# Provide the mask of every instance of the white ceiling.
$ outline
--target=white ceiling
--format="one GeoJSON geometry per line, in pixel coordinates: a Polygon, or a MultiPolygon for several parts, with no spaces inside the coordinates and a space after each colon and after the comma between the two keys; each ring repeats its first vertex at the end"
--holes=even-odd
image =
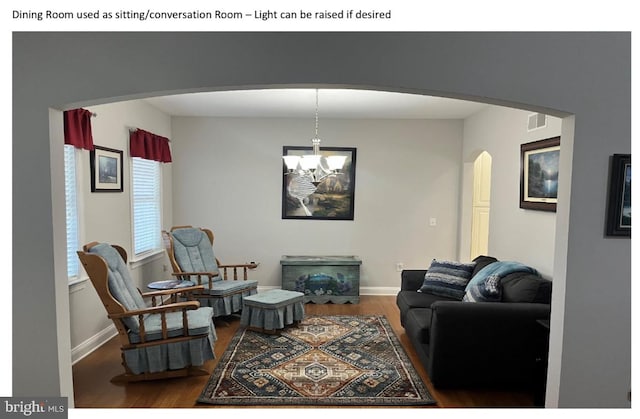
{"type": "MultiPolygon", "coordinates": [[[[315,118],[315,89],[263,89],[261,90],[240,90],[185,94],[148,98],[144,100],[166,113],[173,116],[225,117],[302,118],[315,118]]],[[[378,119],[463,119],[490,105],[473,102],[429,96],[381,91],[346,89],[320,89],[318,97],[319,118],[378,119]]]]}

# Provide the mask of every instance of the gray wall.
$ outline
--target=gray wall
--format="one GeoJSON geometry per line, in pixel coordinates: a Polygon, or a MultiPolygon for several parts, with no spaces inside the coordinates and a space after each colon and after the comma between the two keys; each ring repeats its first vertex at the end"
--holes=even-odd
{"type": "Polygon", "coordinates": [[[462,120],[370,120],[320,119],[320,135],[324,146],[357,148],[354,221],[281,220],[282,164],[282,145],[309,145],[314,126],[304,119],[216,118],[195,118],[173,117],[172,122],[174,217],[176,225],[191,224],[213,229],[216,236],[216,254],[221,261],[238,262],[253,260],[261,262],[257,272],[261,286],[280,287],[280,256],[294,254],[323,254],[356,255],[362,259],[360,286],[362,293],[398,292],[399,284],[396,262],[401,262],[408,268],[426,267],[433,258],[453,259],[456,255],[458,213],[460,158],[462,147],[462,120]],[[437,226],[429,226],[429,217],[437,218],[437,226]]]}
{"type": "Polygon", "coordinates": [[[528,112],[502,107],[489,107],[464,120],[463,164],[465,169],[461,198],[461,211],[460,260],[469,258],[470,245],[472,182],[473,161],[483,151],[487,151],[492,157],[491,198],[489,242],[489,253],[502,260],[516,260],[534,267],[545,277],[552,279],[554,264],[556,213],[552,212],[526,210],[519,208],[520,172],[520,148],[521,144],[561,135],[561,118],[547,117],[546,127],[527,132],[528,112]]]}
{"type": "Polygon", "coordinates": [[[555,109],[556,116],[577,115],[563,124],[563,140],[574,152],[561,161],[561,173],[568,173],[561,184],[557,217],[551,352],[551,367],[547,405],[565,407],[630,406],[626,397],[630,387],[630,240],[603,237],[607,192],[608,159],[611,154],[631,152],[630,113],[630,33],[192,33],[13,33],[13,127],[13,172],[13,267],[19,267],[13,278],[13,395],[72,395],[69,359],[61,353],[69,346],[68,305],[63,253],[53,250],[65,245],[60,226],[64,202],[52,195],[52,184],[60,181],[62,173],[56,166],[61,152],[50,146],[49,107],[87,105],[163,92],[259,85],[334,85],[373,86],[427,93],[446,92],[450,95],[506,103],[520,103],[536,109],[555,109]]]}

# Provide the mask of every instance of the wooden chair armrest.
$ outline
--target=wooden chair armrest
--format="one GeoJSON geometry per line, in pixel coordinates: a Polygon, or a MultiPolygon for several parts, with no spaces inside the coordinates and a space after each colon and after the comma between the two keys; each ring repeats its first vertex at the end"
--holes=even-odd
{"type": "Polygon", "coordinates": [[[232,268],[234,267],[241,268],[256,269],[259,264],[260,263],[251,262],[253,263],[233,264],[219,264],[218,267],[221,268],[232,268]]]}
{"type": "Polygon", "coordinates": [[[154,314],[178,311],[185,309],[188,310],[192,310],[196,309],[200,307],[200,303],[197,301],[185,301],[183,302],[179,302],[153,307],[149,307],[144,309],[132,310],[121,313],[117,313],[109,314],[108,317],[113,318],[123,318],[142,315],[147,314],[154,314]]]}
{"type": "Polygon", "coordinates": [[[208,278],[208,287],[212,289],[213,283],[213,278],[219,276],[219,272],[172,272],[172,275],[178,277],[183,278],[193,276],[197,276],[198,285],[202,284],[202,278],[203,276],[208,278]]]}
{"type": "Polygon", "coordinates": [[[182,295],[186,300],[193,300],[192,292],[198,293],[204,290],[204,285],[193,285],[195,286],[184,287],[162,290],[153,291],[142,293],[141,291],[140,293],[143,298],[151,298],[151,305],[154,307],[158,305],[158,296],[160,305],[167,305],[166,301],[176,302],[178,296],[182,295]],[[163,298],[165,297],[170,297],[167,299],[163,298]]]}
{"type": "Polygon", "coordinates": [[[200,307],[200,303],[197,301],[185,301],[159,306],[150,307],[145,309],[134,310],[128,311],[124,313],[110,314],[109,317],[114,318],[132,317],[137,316],[139,324],[139,328],[138,333],[142,344],[146,343],[146,339],[145,314],[159,314],[161,318],[161,331],[162,339],[165,340],[169,339],[169,331],[167,325],[167,313],[180,311],[182,315],[182,336],[189,336],[189,324],[187,311],[196,309],[200,307]]]}
{"type": "Polygon", "coordinates": [[[218,263],[218,267],[223,271],[223,279],[226,280],[228,279],[227,269],[233,269],[233,280],[238,280],[238,270],[241,269],[243,270],[243,279],[246,281],[248,278],[248,274],[247,276],[248,269],[253,269],[257,268],[258,264],[254,262],[250,263],[236,264],[222,264],[218,263]]]}

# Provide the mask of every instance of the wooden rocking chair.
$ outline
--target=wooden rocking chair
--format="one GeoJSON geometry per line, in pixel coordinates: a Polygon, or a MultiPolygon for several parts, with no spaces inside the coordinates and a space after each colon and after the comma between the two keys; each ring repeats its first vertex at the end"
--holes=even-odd
{"type": "Polygon", "coordinates": [[[199,302],[186,300],[193,292],[201,292],[201,286],[141,293],[133,284],[126,264],[127,258],[126,250],[119,246],[93,242],[86,245],[77,253],[110,318],[114,323],[121,343],[122,359],[125,373],[112,378],[111,382],[123,382],[142,381],[191,375],[208,375],[208,371],[196,367],[215,357],[213,349],[217,337],[212,319],[212,308],[200,306],[199,302]],[[170,298],[171,303],[163,304],[163,298],[170,298]],[[145,298],[151,299],[150,305],[145,302],[145,298]],[[181,298],[174,298],[177,294],[181,294],[181,298]]]}
{"type": "Polygon", "coordinates": [[[213,246],[214,236],[212,230],[188,226],[173,226],[169,232],[161,231],[167,253],[173,269],[173,275],[180,279],[193,281],[196,285],[203,285],[204,291],[193,295],[202,305],[212,307],[214,317],[228,316],[241,311],[243,304],[243,297],[256,294],[258,281],[248,279],[248,270],[257,268],[257,263],[231,264],[221,264],[214,254],[213,246]],[[233,271],[233,279],[229,278],[228,273],[233,271]],[[242,274],[242,280],[237,276],[240,270],[242,274]]]}

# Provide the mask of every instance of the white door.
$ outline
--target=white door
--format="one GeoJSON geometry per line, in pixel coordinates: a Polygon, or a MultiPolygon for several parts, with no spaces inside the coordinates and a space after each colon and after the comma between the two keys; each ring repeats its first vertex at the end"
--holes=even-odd
{"type": "Polygon", "coordinates": [[[473,184],[472,215],[471,238],[471,260],[480,255],[488,255],[489,222],[490,216],[491,169],[491,163],[492,159],[489,153],[485,151],[478,156],[474,163],[473,184]]]}

